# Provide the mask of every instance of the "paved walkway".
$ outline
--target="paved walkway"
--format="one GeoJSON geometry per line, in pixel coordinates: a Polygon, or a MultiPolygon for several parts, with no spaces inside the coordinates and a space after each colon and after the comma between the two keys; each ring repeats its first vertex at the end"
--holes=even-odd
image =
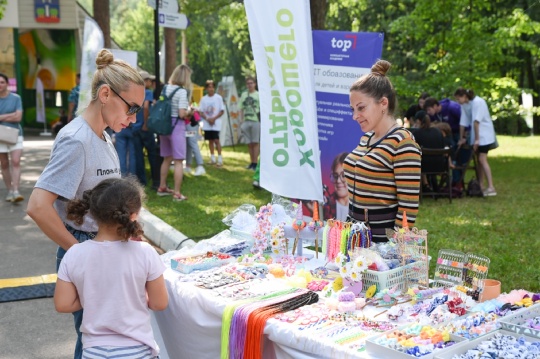
{"type": "MultiPolygon", "coordinates": [[[[27,136],[24,143],[24,151],[22,161],[22,174],[20,191],[26,200],[13,204],[4,200],[7,193],[4,183],[0,180],[0,284],[7,279],[42,276],[55,273],[55,254],[57,246],[45,236],[30,217],[26,215],[27,200],[37,179],[48,161],[53,141],[51,137],[27,136]]],[[[71,314],[60,314],[55,311],[52,297],[6,302],[0,302],[0,359],[7,359],[55,359],[72,358],[76,338],[71,314]]],[[[159,220],[146,211],[144,215],[145,223],[145,230],[156,238],[156,243],[165,250],[175,249],[182,242],[187,243],[185,236],[159,220]]]]}
{"type": "MultiPolygon", "coordinates": [[[[37,179],[48,161],[53,140],[49,137],[27,137],[24,143],[25,147],[22,160],[21,194],[25,197],[24,201],[14,204],[4,201],[7,192],[3,181],[0,182],[0,279],[31,277],[55,273],[55,254],[57,246],[43,234],[30,217],[26,215],[27,200],[37,179]]],[[[51,358],[72,358],[74,345],[76,338],[71,314],[59,314],[55,311],[52,297],[0,303],[0,355],[1,359],[51,358]]]]}

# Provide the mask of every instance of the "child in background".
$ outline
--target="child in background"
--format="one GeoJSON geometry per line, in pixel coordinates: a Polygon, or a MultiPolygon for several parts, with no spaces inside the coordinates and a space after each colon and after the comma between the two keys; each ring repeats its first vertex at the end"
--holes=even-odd
{"type": "Polygon", "coordinates": [[[200,114],[198,112],[197,104],[193,103],[188,109],[185,119],[186,125],[186,162],[185,173],[191,173],[193,158],[194,156],[197,167],[193,173],[196,176],[204,175],[206,172],[203,166],[203,159],[198,145],[199,133],[200,114]]]}
{"type": "Polygon", "coordinates": [[[72,200],[67,205],[67,218],[81,225],[88,211],[97,222],[99,229],[95,238],[72,246],[64,256],[59,269],[54,298],[56,310],[63,313],[69,313],[85,308],[81,327],[83,347],[83,358],[107,358],[114,353],[115,357],[122,354],[122,358],[156,358],[160,351],[154,339],[150,321],[149,309],[160,311],[168,306],[168,296],[163,275],[165,268],[156,251],[146,242],[130,240],[143,234],[141,226],[137,219],[144,196],[143,188],[134,177],[105,179],[94,188],[84,192],[82,199],[72,200]]]}

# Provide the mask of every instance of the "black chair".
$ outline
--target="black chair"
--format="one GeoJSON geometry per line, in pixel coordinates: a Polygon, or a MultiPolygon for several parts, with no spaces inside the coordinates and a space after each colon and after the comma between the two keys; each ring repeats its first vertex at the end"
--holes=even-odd
{"type": "Polygon", "coordinates": [[[449,159],[452,152],[452,148],[435,149],[422,147],[422,160],[421,171],[422,177],[426,176],[429,184],[430,184],[428,189],[424,188],[423,180],[420,189],[420,202],[425,195],[436,199],[439,197],[448,197],[450,204],[452,201],[452,170],[449,159]]]}
{"type": "Polygon", "coordinates": [[[459,171],[460,175],[456,176],[457,178],[454,179],[454,183],[457,183],[465,192],[465,177],[467,170],[474,170],[474,175],[479,179],[478,172],[478,164],[477,153],[475,153],[470,145],[466,144],[458,147],[454,156],[457,162],[454,166],[454,171],[459,171]]]}

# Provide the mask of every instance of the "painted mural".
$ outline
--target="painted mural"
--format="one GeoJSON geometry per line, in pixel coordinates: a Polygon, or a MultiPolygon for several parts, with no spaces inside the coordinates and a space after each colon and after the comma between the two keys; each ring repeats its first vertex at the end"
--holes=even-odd
{"type": "Polygon", "coordinates": [[[36,29],[31,31],[24,33],[19,36],[19,41],[21,45],[21,69],[24,87],[26,89],[35,89],[35,83],[36,77],[40,78],[43,84],[45,90],[69,91],[75,84],[75,77],[77,72],[76,65],[76,56],[74,32],[71,30],[58,30],[36,29]]]}

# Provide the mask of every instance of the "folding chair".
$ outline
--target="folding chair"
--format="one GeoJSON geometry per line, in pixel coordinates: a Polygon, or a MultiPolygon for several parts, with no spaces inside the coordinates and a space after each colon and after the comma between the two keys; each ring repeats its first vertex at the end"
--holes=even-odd
{"type": "Polygon", "coordinates": [[[473,169],[476,177],[479,178],[478,173],[478,167],[477,154],[473,150],[471,146],[467,144],[464,144],[456,149],[454,157],[454,171],[453,171],[455,179],[454,183],[461,187],[462,190],[465,191],[465,177],[468,170],[473,169]]]}
{"type": "Polygon", "coordinates": [[[438,149],[430,148],[422,148],[422,163],[421,172],[422,176],[426,176],[430,185],[431,190],[425,193],[422,184],[420,188],[420,201],[425,196],[429,196],[435,199],[439,197],[448,197],[450,204],[452,201],[452,171],[449,160],[452,150],[451,148],[438,149]]]}

